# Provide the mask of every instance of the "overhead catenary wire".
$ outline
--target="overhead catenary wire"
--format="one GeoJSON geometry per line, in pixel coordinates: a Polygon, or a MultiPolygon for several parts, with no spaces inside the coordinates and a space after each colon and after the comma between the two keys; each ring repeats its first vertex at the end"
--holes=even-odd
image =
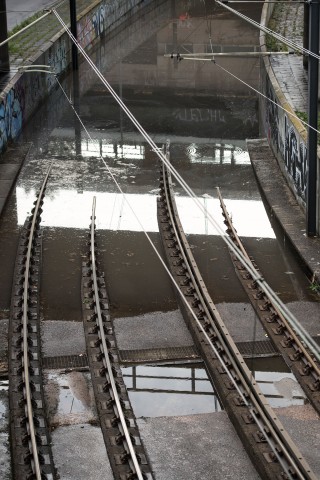
{"type": "MultiPolygon", "coordinates": [[[[307,127],[312,130],[320,134],[320,131],[299,117],[293,112],[288,110],[284,107],[275,101],[270,98],[262,92],[258,90],[237,76],[221,65],[213,58],[197,58],[182,54],[176,54],[178,59],[184,60],[201,61],[206,62],[210,62],[215,65],[226,73],[230,75],[237,80],[247,87],[252,90],[259,95],[264,98],[269,102],[273,104],[286,113],[292,118],[294,118],[298,120],[307,127]]],[[[168,54],[164,56],[172,57],[172,53],[171,55],[168,54]]],[[[217,54],[210,54],[210,56],[214,56],[217,54]]]]}
{"type": "MultiPolygon", "coordinates": [[[[287,467],[282,456],[274,445],[269,437],[269,433],[266,432],[264,425],[260,417],[257,413],[251,402],[251,397],[247,398],[239,386],[236,380],[230,371],[220,353],[212,342],[210,337],[193,311],[191,306],[184,295],[180,287],[177,283],[157,248],[144,228],[138,216],[130,203],[107,163],[99,151],[98,157],[102,160],[109,174],[116,185],[119,191],[122,195],[123,201],[127,204],[148,240],[150,244],[177,290],[187,308],[193,317],[196,323],[210,345],[214,353],[219,360],[227,375],[237,391],[243,402],[254,419],[258,428],[264,436],[266,441],[274,453],[282,467],[286,473],[288,478],[294,480],[291,469],[287,467]]],[[[62,86],[57,77],[55,77],[62,91],[85,131],[89,139],[94,142],[90,134],[83,123],[79,115],[62,86]]],[[[282,443],[282,439],[278,438],[278,444],[281,448],[281,452],[286,452],[285,455],[290,458],[290,456],[282,443]]],[[[300,479],[300,480],[304,480],[304,477],[301,473],[297,465],[295,464],[295,471],[300,479]]],[[[158,147],[156,147],[155,152],[157,154],[163,151],[158,147]]]]}
{"type": "Polygon", "coordinates": [[[207,215],[208,219],[211,224],[221,236],[224,241],[234,253],[240,262],[245,266],[252,277],[266,294],[270,297],[277,306],[283,315],[287,318],[291,325],[314,354],[318,361],[320,361],[320,347],[298,321],[288,308],[283,303],[261,275],[253,266],[249,264],[241,252],[227,236],[224,231],[210,213],[206,212],[203,205],[186,182],[184,180],[176,169],[167,160],[163,152],[159,150],[157,146],[151,138],[136,119],[99,70],[86,52],[72,34],[70,30],[58,13],[53,8],[54,13],[72,41],[77,45],[78,49],[110,93],[148,143],[155,151],[160,160],[166,165],[168,169],[186,192],[192,199],[202,213],[207,215]]]}
{"type": "Polygon", "coordinates": [[[305,48],[290,40],[278,33],[262,25],[249,17],[234,9],[230,7],[224,3],[219,0],[214,0],[218,5],[226,9],[259,29],[272,36],[281,42],[287,45],[305,55],[313,56],[319,60],[320,59],[320,55],[313,52],[305,48]]]}

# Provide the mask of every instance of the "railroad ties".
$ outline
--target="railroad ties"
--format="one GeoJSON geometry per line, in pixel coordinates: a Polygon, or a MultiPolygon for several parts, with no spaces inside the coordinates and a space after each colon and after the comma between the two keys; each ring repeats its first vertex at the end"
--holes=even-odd
{"type": "MultiPolygon", "coordinates": [[[[230,255],[234,265],[238,277],[262,325],[276,349],[279,351],[284,358],[286,363],[292,370],[310,402],[320,415],[320,368],[319,364],[291,326],[289,322],[274,303],[273,299],[268,297],[259,287],[247,270],[244,264],[239,261],[233,252],[229,249],[230,255]]],[[[250,263],[253,268],[257,270],[255,263],[248,255],[234,227],[230,216],[228,213],[220,192],[218,188],[218,194],[228,234],[235,245],[239,248],[250,263]]]]}
{"type": "MultiPolygon", "coordinates": [[[[242,358],[208,293],[193,256],[182,227],[175,202],[170,171],[163,163],[160,175],[160,196],[158,200],[158,218],[159,228],[166,257],[177,292],[178,300],[186,322],[221,400],[248,454],[261,477],[265,479],[315,479],[316,477],[284,428],[257,385],[255,380],[242,358]]],[[[168,143],[165,156],[169,166],[169,148],[168,143]]]]}
{"type": "Polygon", "coordinates": [[[42,374],[39,305],[40,274],[42,236],[40,227],[41,215],[41,208],[48,178],[52,166],[50,166],[34,205],[31,216],[25,222],[20,238],[15,267],[9,328],[9,379],[10,429],[13,472],[13,478],[21,480],[45,479],[50,480],[56,478],[52,457],[50,435],[47,425],[44,404],[44,396],[42,374]]]}
{"type": "Polygon", "coordinates": [[[97,409],[104,440],[115,479],[120,480],[149,480],[153,478],[141,440],[133,411],[129,399],[126,387],[123,380],[116,347],[114,332],[109,310],[109,302],[106,289],[104,274],[101,270],[97,257],[95,235],[95,198],[94,198],[92,210],[89,245],[87,260],[83,262],[82,276],[83,317],[88,357],[97,409]]]}

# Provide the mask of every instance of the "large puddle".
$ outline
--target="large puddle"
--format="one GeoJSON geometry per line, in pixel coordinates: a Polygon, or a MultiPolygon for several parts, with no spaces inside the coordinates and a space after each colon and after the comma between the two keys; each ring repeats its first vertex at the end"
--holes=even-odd
{"type": "MultiPolygon", "coordinates": [[[[138,365],[122,367],[122,371],[134,412],[137,417],[150,417],[184,415],[218,412],[223,409],[209,379],[203,364],[199,363],[185,364],[177,363],[162,365],[138,365]]],[[[277,358],[270,359],[256,359],[253,364],[249,361],[249,368],[256,368],[251,372],[263,393],[273,408],[308,404],[304,394],[293,374],[289,372],[284,362],[277,358]]]]}
{"type": "Polygon", "coordinates": [[[199,413],[207,413],[219,411],[222,409],[219,401],[208,378],[206,371],[202,364],[178,364],[168,365],[142,365],[122,367],[122,371],[134,412],[137,417],[149,417],[183,415],[189,415],[199,413]]]}
{"type": "Polygon", "coordinates": [[[45,389],[47,401],[47,406],[51,425],[56,427],[62,425],[66,425],[82,423],[96,423],[96,414],[95,405],[91,383],[90,374],[84,372],[72,371],[68,373],[63,373],[56,371],[49,371],[47,375],[48,380],[45,389]]]}

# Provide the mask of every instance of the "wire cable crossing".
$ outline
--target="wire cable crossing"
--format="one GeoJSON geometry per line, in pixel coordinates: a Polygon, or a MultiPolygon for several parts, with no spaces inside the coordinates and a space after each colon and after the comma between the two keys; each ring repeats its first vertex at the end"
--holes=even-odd
{"type": "MultiPolygon", "coordinates": [[[[210,213],[206,212],[204,207],[192,190],[177,171],[166,158],[164,154],[157,146],[121,99],[113,89],[91,59],[72,34],[70,30],[55,9],[52,10],[68,34],[70,38],[77,46],[80,52],[89,64],[110,93],[151,147],[159,158],[166,166],[185,191],[193,200],[202,213],[207,216],[208,220],[211,224],[221,236],[224,241],[234,253],[240,262],[244,264],[254,280],[257,282],[260,287],[274,302],[282,313],[288,320],[296,331],[307,345],[312,351],[317,359],[320,360],[320,347],[298,321],[295,317],[267,283],[261,275],[247,260],[240,251],[227,236],[217,222],[210,213]]],[[[109,173],[115,182],[117,187],[124,197],[132,212],[134,212],[123,192],[120,186],[104,160],[103,161],[109,173]]],[[[150,243],[151,239],[143,229],[150,243]]],[[[135,212],[134,215],[141,225],[135,212]]],[[[159,259],[161,255],[157,252],[159,259]]],[[[155,251],[156,247],[152,244],[155,251]]]]}

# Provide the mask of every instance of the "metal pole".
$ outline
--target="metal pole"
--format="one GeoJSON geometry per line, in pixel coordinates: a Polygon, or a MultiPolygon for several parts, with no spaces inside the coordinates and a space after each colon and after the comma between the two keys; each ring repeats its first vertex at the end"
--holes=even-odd
{"type": "MultiPolygon", "coordinates": [[[[303,46],[305,49],[309,49],[309,10],[310,6],[306,1],[304,4],[304,8],[303,29],[303,46]]],[[[308,67],[308,55],[304,54],[303,57],[303,65],[306,70],[308,67]]]]}
{"type": "MultiPolygon", "coordinates": [[[[70,0],[70,22],[71,32],[75,38],[76,40],[77,38],[77,21],[76,4],[76,0],[70,0]]],[[[77,47],[73,42],[72,44],[72,60],[73,70],[77,70],[78,68],[78,54],[77,47]]]]}
{"type": "MultiPolygon", "coordinates": [[[[6,0],[0,0],[0,43],[6,40],[8,36],[7,31],[7,17],[6,4],[6,0]]],[[[0,74],[8,72],[10,67],[9,61],[8,42],[6,44],[0,47],[0,74]]]]}
{"type": "MultiPolygon", "coordinates": [[[[307,193],[307,232],[308,236],[316,236],[318,232],[317,203],[317,132],[308,127],[308,170],[307,193]]],[[[318,113],[318,89],[319,67],[319,60],[309,54],[308,72],[309,76],[308,89],[308,122],[311,127],[317,129],[318,113]]],[[[310,0],[309,33],[309,50],[314,53],[319,54],[319,0],[310,0]]]]}

